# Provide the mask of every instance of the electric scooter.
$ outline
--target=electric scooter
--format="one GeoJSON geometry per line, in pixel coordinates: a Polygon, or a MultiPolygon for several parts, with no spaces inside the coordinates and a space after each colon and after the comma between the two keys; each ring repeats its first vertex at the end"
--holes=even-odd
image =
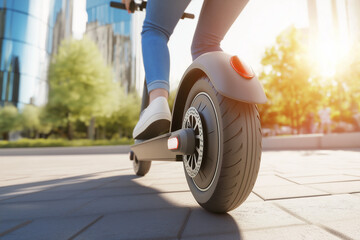
{"type": "MultiPolygon", "coordinates": [[[[211,52],[199,56],[186,70],[179,85],[172,112],[172,120],[169,132],[151,139],[136,139],[134,144],[131,148],[130,158],[133,162],[134,170],[137,175],[142,176],[148,173],[152,161],[165,161],[182,162],[184,167],[186,179],[191,192],[198,203],[209,212],[224,213],[234,209],[244,202],[252,190],[256,180],[260,166],[262,137],[259,114],[256,105],[265,103],[267,99],[262,86],[251,68],[237,56],[232,56],[223,52],[211,52]]],[[[132,2],[130,6],[131,13],[137,10],[141,11],[146,8],[146,1],[139,4],[132,2]]],[[[148,106],[148,94],[145,82],[143,93],[141,111],[148,106]]],[[[118,8],[125,9],[124,3],[111,2],[111,6],[118,8]]],[[[194,15],[185,13],[182,18],[194,18],[194,15]]]]}

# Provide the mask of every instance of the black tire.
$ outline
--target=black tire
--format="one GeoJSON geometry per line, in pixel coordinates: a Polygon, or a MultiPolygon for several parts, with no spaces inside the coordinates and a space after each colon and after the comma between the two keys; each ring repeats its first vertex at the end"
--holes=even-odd
{"type": "Polygon", "coordinates": [[[194,85],[191,89],[187,98],[184,110],[183,119],[189,107],[195,107],[200,115],[204,131],[204,144],[203,155],[200,169],[198,174],[193,179],[185,172],[186,178],[190,189],[197,202],[204,208],[209,211],[219,213],[224,213],[234,209],[244,202],[253,189],[259,170],[261,155],[261,141],[262,137],[261,132],[260,120],[256,105],[237,101],[227,98],[218,93],[210,81],[207,77],[201,77],[194,85]]]}
{"type": "Polygon", "coordinates": [[[136,175],[140,176],[144,176],[149,172],[151,165],[151,161],[141,161],[137,160],[136,155],[133,161],[133,168],[136,175]]]}

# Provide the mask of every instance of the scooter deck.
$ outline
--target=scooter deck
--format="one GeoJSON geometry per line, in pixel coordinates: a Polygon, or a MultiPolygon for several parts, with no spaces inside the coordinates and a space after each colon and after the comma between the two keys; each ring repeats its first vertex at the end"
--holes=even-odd
{"type": "Polygon", "coordinates": [[[183,158],[182,155],[190,155],[194,153],[195,149],[195,134],[193,128],[187,128],[185,129],[181,129],[170,133],[164,134],[154,138],[147,140],[141,141],[136,139],[136,143],[132,146],[131,145],[131,149],[135,154],[137,160],[142,161],[182,161],[183,158]]]}
{"type": "Polygon", "coordinates": [[[182,161],[182,160],[181,156],[177,157],[177,153],[170,150],[168,150],[168,146],[167,145],[169,137],[173,134],[167,133],[154,138],[137,143],[131,146],[131,150],[135,153],[137,160],[142,161],[182,161]]]}

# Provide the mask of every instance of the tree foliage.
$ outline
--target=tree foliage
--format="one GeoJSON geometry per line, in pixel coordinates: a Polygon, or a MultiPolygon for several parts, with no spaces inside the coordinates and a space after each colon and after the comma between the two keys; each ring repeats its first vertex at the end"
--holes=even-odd
{"type": "Polygon", "coordinates": [[[25,130],[29,130],[31,131],[38,130],[40,127],[40,108],[33,105],[26,105],[23,109],[21,115],[22,128],[25,130]]]}
{"type": "Polygon", "coordinates": [[[26,134],[24,136],[30,137],[32,138],[36,138],[41,134],[46,134],[50,132],[52,127],[48,121],[47,121],[45,113],[45,109],[44,107],[40,107],[29,104],[30,105],[25,105],[20,114],[21,128],[26,134]]]}
{"type": "Polygon", "coordinates": [[[113,112],[112,116],[97,118],[96,120],[96,124],[98,131],[102,131],[102,137],[111,138],[120,138],[125,137],[132,138],[132,131],[136,124],[139,118],[140,108],[140,100],[139,96],[135,93],[131,93],[126,95],[120,90],[120,104],[117,110],[113,112]]]}
{"type": "Polygon", "coordinates": [[[360,44],[358,45],[354,45],[350,54],[349,54],[339,63],[337,67],[335,76],[333,81],[327,87],[327,95],[326,102],[333,110],[332,118],[336,121],[340,121],[352,123],[353,119],[353,115],[358,113],[360,110],[360,44]]]}
{"type": "Polygon", "coordinates": [[[283,32],[277,37],[275,45],[267,49],[261,63],[264,67],[264,71],[261,73],[260,78],[264,85],[269,101],[266,105],[259,106],[262,117],[263,126],[271,126],[275,124],[289,125],[294,129],[300,130],[300,128],[309,113],[314,112],[317,108],[319,98],[321,98],[316,78],[311,78],[311,70],[306,50],[302,42],[304,38],[296,28],[290,27],[283,32]]]}
{"type": "Polygon", "coordinates": [[[67,126],[70,131],[71,124],[77,121],[81,121],[87,123],[94,117],[100,117],[109,116],[119,107],[119,87],[118,83],[113,82],[112,72],[110,68],[106,66],[100,53],[96,45],[87,38],[80,40],[69,39],[62,42],[58,53],[54,58],[50,66],[49,73],[49,97],[47,107],[47,116],[55,125],[62,126],[67,126]]]}
{"type": "Polygon", "coordinates": [[[96,45],[86,38],[80,40],[68,39],[62,42],[57,55],[53,59],[50,65],[49,72],[49,94],[47,106],[39,107],[31,105],[27,105],[22,109],[20,115],[15,107],[6,107],[0,110],[0,132],[5,134],[8,139],[8,131],[23,130],[22,135],[34,138],[38,137],[40,133],[46,137],[53,133],[53,137],[83,138],[88,137],[93,125],[96,129],[96,133],[97,139],[102,138],[108,138],[131,137],[133,128],[139,118],[140,100],[138,96],[134,93],[125,95],[125,91],[121,89],[119,83],[113,82],[112,70],[106,66],[96,45]]]}
{"type": "Polygon", "coordinates": [[[17,108],[12,105],[7,105],[2,108],[0,106],[0,134],[2,134],[4,139],[7,140],[9,139],[9,132],[17,130],[21,129],[20,128],[20,120],[17,108]]]}

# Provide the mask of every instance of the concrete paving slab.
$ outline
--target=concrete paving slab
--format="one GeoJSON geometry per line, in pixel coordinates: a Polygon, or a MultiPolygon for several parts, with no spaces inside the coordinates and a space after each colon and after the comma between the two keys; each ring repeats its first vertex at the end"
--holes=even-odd
{"type": "Polygon", "coordinates": [[[173,192],[169,193],[161,193],[160,192],[159,197],[164,200],[169,204],[175,207],[185,208],[183,207],[190,208],[201,208],[194,198],[191,192],[173,192]]]}
{"type": "Polygon", "coordinates": [[[232,215],[228,214],[215,214],[204,211],[199,208],[197,209],[192,209],[189,219],[185,227],[184,231],[182,235],[183,238],[188,238],[190,237],[195,238],[203,236],[216,235],[221,234],[225,234],[230,233],[235,235],[240,236],[240,232],[238,224],[232,215]],[[208,219],[205,222],[204,219],[208,219]]]}
{"type": "Polygon", "coordinates": [[[238,233],[229,233],[227,234],[214,234],[201,236],[191,237],[186,237],[180,239],[182,240],[241,240],[243,239],[241,235],[238,233]]]}
{"type": "Polygon", "coordinates": [[[50,173],[58,175],[77,175],[75,176],[84,175],[89,175],[97,173],[103,173],[109,171],[115,172],[125,170],[132,170],[132,164],[128,159],[128,155],[79,155],[75,156],[71,155],[60,155],[56,156],[23,156],[1,157],[0,160],[0,166],[6,166],[6,168],[0,168],[0,176],[18,176],[16,177],[26,176],[39,178],[40,177],[46,176],[50,173]]]}
{"type": "Polygon", "coordinates": [[[90,215],[99,214],[106,214],[122,212],[135,211],[153,209],[158,209],[169,208],[174,207],[170,203],[158,197],[160,196],[155,192],[151,194],[132,195],[124,196],[102,197],[85,205],[81,208],[70,213],[75,216],[80,215],[92,214],[90,215]]]}
{"type": "Polygon", "coordinates": [[[90,201],[86,199],[80,199],[78,200],[65,200],[57,201],[35,202],[13,203],[0,203],[0,219],[8,220],[21,219],[32,219],[44,217],[57,216],[63,216],[69,212],[71,212],[82,206],[86,205],[90,201]]]}
{"type": "Polygon", "coordinates": [[[187,184],[184,174],[183,176],[174,178],[175,177],[168,178],[170,177],[166,178],[166,181],[163,180],[165,180],[164,178],[160,178],[154,177],[151,179],[149,179],[149,178],[141,182],[149,182],[151,183],[150,186],[158,186],[166,184],[187,184]]]}
{"type": "MultiPolygon", "coordinates": [[[[103,235],[109,232],[108,238],[127,239],[134,231],[137,239],[165,239],[170,240],[181,239],[254,239],[290,239],[312,237],[316,239],[338,237],[349,239],[358,235],[356,219],[360,216],[359,203],[360,193],[347,194],[351,189],[343,187],[345,194],[329,195],[320,197],[306,196],[294,199],[295,186],[300,186],[298,193],[302,196],[304,188],[322,192],[305,184],[314,181],[333,181],[340,185],[355,177],[360,168],[359,150],[331,151],[298,151],[264,152],[258,181],[255,189],[274,191],[286,199],[274,200],[270,194],[264,201],[255,192],[237,209],[224,216],[207,213],[196,202],[186,184],[182,163],[154,162],[149,173],[144,177],[137,177],[133,175],[132,164],[125,154],[115,155],[109,154],[105,155],[27,156],[2,156],[0,160],[0,178],[6,180],[1,182],[0,191],[3,195],[15,192],[21,193],[18,197],[10,200],[0,200],[0,227],[12,228],[27,222],[13,233],[27,230],[29,239],[37,239],[31,229],[47,232],[47,239],[55,239],[57,230],[41,229],[41,225],[51,229],[52,224],[46,226],[46,220],[57,221],[63,226],[62,219],[75,219],[73,226],[77,225],[75,220],[85,219],[81,227],[70,231],[80,238],[103,239],[103,235]],[[147,227],[143,232],[136,233],[139,225],[147,227]],[[169,229],[158,227],[167,223],[169,229]],[[117,222],[125,222],[123,229],[117,222]],[[289,234],[285,236],[283,229],[287,229],[289,234]],[[296,177],[299,184],[291,182],[296,177]],[[160,215],[159,221],[152,217],[160,215]],[[89,224],[95,217],[98,221],[89,224]],[[24,195],[24,190],[31,190],[24,195]],[[125,223],[130,218],[129,224],[125,223]]],[[[15,236],[8,233],[0,237],[15,236]]]]}
{"type": "Polygon", "coordinates": [[[67,178],[48,181],[26,183],[24,184],[7,187],[0,188],[0,190],[6,194],[0,194],[0,199],[6,200],[3,202],[15,202],[34,201],[55,200],[59,200],[68,198],[74,196],[81,195],[83,191],[88,191],[95,188],[100,187],[108,182],[112,182],[113,178],[108,178],[104,177],[99,179],[85,179],[81,176],[67,178]],[[5,193],[8,191],[8,194],[5,193]]]}
{"type": "Polygon", "coordinates": [[[115,177],[102,177],[104,178],[96,179],[86,179],[88,178],[80,179],[78,180],[73,182],[63,181],[62,184],[48,190],[50,192],[52,192],[73,191],[78,190],[78,191],[95,189],[100,187],[107,183],[108,183],[115,179],[115,177]]]}
{"type": "Polygon", "coordinates": [[[251,194],[250,192],[250,194],[246,200],[246,202],[260,202],[265,200],[262,199],[258,196],[252,192],[251,194]]]}
{"type": "Polygon", "coordinates": [[[1,239],[5,240],[17,240],[38,239],[46,239],[61,240],[70,238],[81,230],[99,217],[100,216],[88,216],[84,217],[58,218],[48,218],[36,220],[25,226],[6,235],[1,239]]]}
{"type": "Polygon", "coordinates": [[[360,177],[360,168],[359,170],[355,170],[351,169],[353,170],[348,170],[345,172],[344,173],[350,176],[360,177]]]}
{"type": "Polygon", "coordinates": [[[171,183],[173,184],[169,184],[153,185],[152,183],[151,187],[156,190],[160,192],[177,192],[182,191],[180,192],[190,191],[188,186],[187,183],[171,183]]]}
{"type": "Polygon", "coordinates": [[[324,170],[315,169],[317,170],[307,169],[303,169],[303,170],[295,172],[287,173],[283,173],[275,174],[278,176],[289,180],[289,182],[291,178],[295,178],[312,177],[316,177],[327,176],[343,174],[343,172],[338,170],[322,169],[324,170]]]}
{"type": "Polygon", "coordinates": [[[275,202],[284,208],[288,211],[295,215],[307,220],[309,222],[322,224],[329,221],[336,221],[354,219],[360,216],[360,204],[358,197],[354,196],[350,194],[344,194],[340,195],[336,195],[316,197],[295,199],[280,200],[275,202]]]}
{"type": "Polygon", "coordinates": [[[323,183],[336,182],[353,181],[360,180],[360,177],[351,176],[347,175],[325,175],[321,176],[315,176],[295,177],[288,177],[288,179],[299,184],[310,184],[323,183]]]}
{"type": "MultiPolygon", "coordinates": [[[[159,196],[160,197],[171,204],[172,205],[178,207],[186,207],[194,209],[198,209],[196,208],[202,209],[196,201],[190,191],[187,192],[176,192],[164,193],[160,193],[159,196]]],[[[245,202],[263,202],[263,200],[257,196],[255,194],[251,193],[245,202]]]]}
{"type": "Polygon", "coordinates": [[[255,193],[263,199],[266,200],[271,200],[282,199],[295,198],[304,197],[315,196],[328,195],[328,193],[323,191],[322,191],[302,185],[292,184],[293,185],[278,186],[258,187],[254,186],[253,192],[255,193]]]}
{"type": "Polygon", "coordinates": [[[138,187],[139,185],[144,186],[149,186],[153,183],[151,181],[145,180],[144,181],[144,177],[139,177],[135,175],[134,174],[133,172],[129,173],[125,173],[123,172],[112,179],[114,179],[102,185],[100,189],[109,189],[107,188],[113,189],[117,189],[125,187],[138,187]],[[124,180],[122,176],[124,176],[124,175],[128,176],[128,179],[124,180]]]}
{"type": "Polygon", "coordinates": [[[112,239],[116,240],[127,239],[125,240],[134,239],[160,239],[177,238],[181,231],[182,227],[186,222],[187,216],[190,210],[185,208],[183,209],[176,209],[171,209],[148,210],[136,211],[131,211],[124,213],[107,215],[86,231],[78,236],[76,239],[106,239],[110,240],[112,239]]]}
{"type": "Polygon", "coordinates": [[[300,224],[304,224],[304,222],[294,217],[275,206],[270,203],[260,202],[251,202],[249,203],[245,203],[235,210],[228,214],[222,215],[214,214],[204,211],[201,209],[194,209],[191,213],[188,223],[185,228],[183,235],[183,237],[194,237],[206,235],[232,233],[241,233],[238,231],[242,231],[254,229],[274,227],[285,226],[300,224]],[[206,221],[201,220],[206,218],[206,221]]]}
{"type": "MultiPolygon", "coordinates": [[[[175,172],[176,171],[170,171],[172,172],[167,171],[167,168],[172,168],[171,163],[167,164],[169,165],[161,165],[161,170],[159,171],[152,171],[147,175],[140,180],[143,180],[138,182],[150,182],[155,184],[157,183],[162,184],[166,184],[166,180],[167,182],[168,180],[173,183],[180,183],[184,181],[179,179],[181,179],[185,178],[184,174],[182,169],[179,170],[175,172]]],[[[155,167],[157,166],[154,163],[155,167]]]]}
{"type": "Polygon", "coordinates": [[[342,239],[328,232],[323,229],[313,225],[301,225],[299,226],[290,226],[278,228],[263,229],[254,231],[247,231],[243,232],[242,236],[243,236],[242,240],[257,240],[261,239],[272,240],[284,239],[299,240],[314,240],[312,239],[321,240],[337,240],[342,239]]]}
{"type": "Polygon", "coordinates": [[[333,194],[348,193],[360,193],[360,181],[352,181],[348,182],[341,182],[329,183],[315,184],[311,184],[307,186],[326,192],[333,194]]]}
{"type": "Polygon", "coordinates": [[[0,181],[0,187],[9,187],[15,185],[25,183],[23,182],[29,179],[28,175],[27,177],[23,178],[24,177],[17,177],[13,179],[9,179],[3,180],[0,181]]]}
{"type": "Polygon", "coordinates": [[[154,190],[150,188],[139,188],[138,186],[135,186],[131,187],[113,188],[95,189],[78,192],[76,195],[73,195],[73,198],[79,199],[91,199],[109,197],[129,196],[134,195],[138,195],[149,194],[153,193],[154,190]]]}
{"type": "Polygon", "coordinates": [[[35,186],[33,187],[23,187],[25,188],[11,187],[1,188],[0,191],[0,199],[6,199],[15,197],[20,196],[26,194],[37,192],[40,192],[49,188],[48,186],[35,186]]]}
{"type": "Polygon", "coordinates": [[[2,203],[12,203],[17,202],[15,203],[26,202],[47,201],[59,200],[63,200],[71,198],[79,194],[79,190],[74,190],[72,191],[63,191],[60,195],[58,192],[54,192],[44,191],[26,194],[21,195],[11,198],[2,201],[2,203]]]}
{"type": "Polygon", "coordinates": [[[262,173],[260,176],[259,174],[255,184],[255,187],[260,187],[275,186],[292,185],[293,185],[293,182],[287,180],[274,175],[263,176],[262,173]]]}
{"type": "MultiPolygon", "coordinates": [[[[23,179],[27,178],[27,176],[16,177],[12,176],[3,176],[5,177],[0,177],[1,184],[5,182],[7,181],[11,181],[23,179]]],[[[1,186],[3,185],[0,185],[0,187],[1,186]]]]}
{"type": "Polygon", "coordinates": [[[265,171],[261,170],[259,172],[261,171],[261,176],[274,176],[278,174],[279,172],[278,171],[270,170],[265,171]]]}
{"type": "Polygon", "coordinates": [[[277,227],[293,225],[304,224],[302,220],[297,218],[286,212],[269,202],[252,202],[246,203],[246,202],[236,209],[230,212],[230,215],[239,223],[239,227],[242,231],[258,229],[265,228],[277,227]]]}
{"type": "Polygon", "coordinates": [[[339,233],[349,238],[356,239],[360,239],[360,218],[358,217],[354,219],[343,220],[339,221],[328,221],[321,224],[324,226],[325,226],[330,229],[334,230],[339,233]]]}
{"type": "Polygon", "coordinates": [[[20,220],[9,220],[5,221],[4,218],[2,221],[0,218],[0,237],[5,236],[6,234],[11,232],[26,225],[30,223],[32,221],[20,220]]]}

